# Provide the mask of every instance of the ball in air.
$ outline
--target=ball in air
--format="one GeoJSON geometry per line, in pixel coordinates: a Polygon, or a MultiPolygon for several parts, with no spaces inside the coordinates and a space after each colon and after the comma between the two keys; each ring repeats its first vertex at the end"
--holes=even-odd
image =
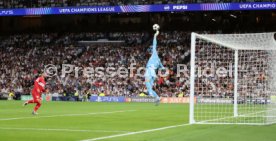
{"type": "Polygon", "coordinates": [[[154,24],[153,26],[153,30],[156,31],[157,31],[161,28],[160,27],[158,24],[154,24]]]}

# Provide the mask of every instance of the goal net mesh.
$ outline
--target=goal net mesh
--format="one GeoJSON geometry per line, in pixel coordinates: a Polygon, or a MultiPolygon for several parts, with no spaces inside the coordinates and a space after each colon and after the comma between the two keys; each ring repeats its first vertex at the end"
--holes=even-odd
{"type": "Polygon", "coordinates": [[[276,45],[273,33],[243,34],[225,34],[201,35],[193,33],[192,38],[191,63],[191,77],[193,77],[191,84],[191,97],[195,98],[196,100],[190,104],[190,119],[190,123],[213,124],[271,124],[276,122],[276,53],[276,45]]]}

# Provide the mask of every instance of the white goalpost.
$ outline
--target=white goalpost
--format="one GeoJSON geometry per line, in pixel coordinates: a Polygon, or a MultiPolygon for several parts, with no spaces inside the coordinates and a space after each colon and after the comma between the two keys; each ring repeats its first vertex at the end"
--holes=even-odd
{"type": "Polygon", "coordinates": [[[191,38],[190,87],[190,124],[239,124],[262,125],[276,123],[276,42],[274,37],[275,33],[236,34],[202,34],[192,33],[191,38]]]}

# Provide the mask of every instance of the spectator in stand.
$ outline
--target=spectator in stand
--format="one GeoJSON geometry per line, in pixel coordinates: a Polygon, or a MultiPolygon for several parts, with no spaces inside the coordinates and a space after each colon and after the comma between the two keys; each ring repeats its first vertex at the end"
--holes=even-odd
{"type": "MultiPolygon", "coordinates": [[[[47,34],[30,34],[14,35],[3,37],[0,46],[0,70],[1,74],[0,77],[1,93],[9,93],[8,88],[15,91],[18,95],[30,93],[31,87],[38,70],[42,70],[46,64],[52,64],[56,66],[58,70],[58,76],[61,76],[61,72],[62,64],[71,64],[80,67],[113,67],[117,69],[123,66],[128,67],[132,64],[137,68],[144,67],[149,55],[147,51],[151,38],[147,37],[148,33],[111,33],[107,34],[99,33],[60,34],[52,33],[47,34]],[[127,39],[127,43],[122,45],[114,44],[93,44],[86,46],[78,44],[78,40],[94,40],[103,39],[122,40],[127,39]]],[[[122,78],[118,76],[112,77],[105,76],[100,78],[94,76],[89,78],[80,74],[78,78],[74,77],[73,73],[63,78],[61,77],[53,77],[48,80],[48,86],[51,93],[57,93],[62,96],[65,93],[69,96],[74,94],[75,87],[82,92],[86,92],[90,95],[99,93],[104,91],[106,95],[115,96],[125,96],[129,97],[136,96],[145,91],[144,82],[144,78],[137,75],[130,77],[122,78]]],[[[158,83],[154,86],[162,96],[174,96],[178,94],[181,89],[188,87],[187,78],[183,77],[176,77],[176,64],[188,64],[189,60],[189,33],[181,32],[165,32],[160,34],[159,55],[170,70],[169,76],[158,78],[158,83]]],[[[136,69],[133,74],[137,73],[136,69]]]]}

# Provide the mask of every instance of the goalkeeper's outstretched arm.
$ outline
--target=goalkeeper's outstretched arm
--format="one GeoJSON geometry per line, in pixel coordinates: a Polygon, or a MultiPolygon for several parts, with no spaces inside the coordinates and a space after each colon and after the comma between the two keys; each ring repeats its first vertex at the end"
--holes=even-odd
{"type": "Polygon", "coordinates": [[[156,50],[157,46],[157,36],[159,35],[159,31],[155,31],[157,32],[154,34],[153,44],[153,48],[152,46],[153,50],[156,50]]]}

